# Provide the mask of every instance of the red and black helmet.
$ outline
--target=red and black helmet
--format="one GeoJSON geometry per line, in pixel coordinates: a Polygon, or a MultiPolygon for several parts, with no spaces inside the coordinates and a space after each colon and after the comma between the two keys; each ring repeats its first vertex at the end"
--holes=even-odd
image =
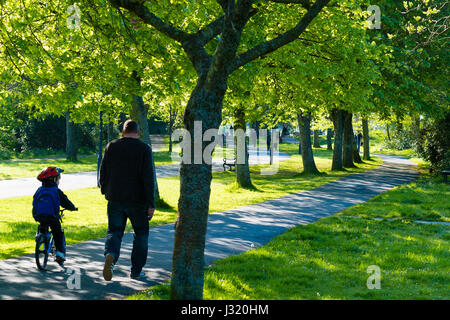
{"type": "Polygon", "coordinates": [[[56,167],[46,167],[48,168],[44,168],[38,176],[37,179],[42,182],[42,181],[59,176],[60,174],[60,173],[64,172],[64,170],[56,167]]]}

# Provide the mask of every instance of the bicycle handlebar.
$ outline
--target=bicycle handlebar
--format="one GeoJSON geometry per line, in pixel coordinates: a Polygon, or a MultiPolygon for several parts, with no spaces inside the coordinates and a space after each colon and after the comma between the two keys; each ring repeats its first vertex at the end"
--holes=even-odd
{"type": "Polygon", "coordinates": [[[70,210],[65,208],[61,209],[60,210],[60,214],[61,214],[65,211],[67,210],[72,211],[78,211],[78,210],[77,206],[74,210],[70,210]]]}
{"type": "MultiPolygon", "coordinates": [[[[60,209],[60,213],[59,218],[62,222],[62,219],[64,215],[64,211],[68,210],[69,209],[64,208],[62,209],[60,209]]],[[[69,210],[70,211],[78,211],[78,208],[73,209],[75,210],[69,210]]]]}

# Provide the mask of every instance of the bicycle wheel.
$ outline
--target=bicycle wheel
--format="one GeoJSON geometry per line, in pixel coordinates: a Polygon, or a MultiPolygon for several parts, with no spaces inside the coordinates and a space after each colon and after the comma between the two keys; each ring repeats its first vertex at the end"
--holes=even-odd
{"type": "Polygon", "coordinates": [[[49,246],[53,241],[52,242],[53,238],[51,241],[47,242],[47,235],[41,233],[36,236],[36,241],[35,256],[36,264],[39,270],[46,270],[47,262],[48,262],[49,246]]]}

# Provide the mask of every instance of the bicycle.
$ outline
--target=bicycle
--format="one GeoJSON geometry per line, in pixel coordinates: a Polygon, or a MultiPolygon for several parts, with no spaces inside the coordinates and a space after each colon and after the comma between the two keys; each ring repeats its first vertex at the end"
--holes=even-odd
{"type": "MultiPolygon", "coordinates": [[[[41,233],[38,226],[35,239],[36,239],[35,256],[36,264],[39,270],[46,271],[47,264],[49,256],[52,256],[56,261],[56,249],[51,229],[45,233],[41,233]]],[[[63,218],[65,209],[62,209],[61,208],[59,218],[62,224],[63,221],[62,218],[63,218]]],[[[64,245],[65,247],[65,239],[63,236],[64,245]]],[[[64,228],[62,226],[62,232],[64,232],[64,228]]],[[[60,266],[63,267],[63,263],[61,263],[60,266]]]]}

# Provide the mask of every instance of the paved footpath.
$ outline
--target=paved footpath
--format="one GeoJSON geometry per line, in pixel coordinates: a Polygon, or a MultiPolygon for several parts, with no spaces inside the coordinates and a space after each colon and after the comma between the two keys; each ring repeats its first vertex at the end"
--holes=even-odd
{"type": "MultiPolygon", "coordinates": [[[[378,194],[401,184],[407,183],[418,177],[418,173],[411,162],[397,157],[379,155],[385,162],[380,166],[364,173],[350,175],[339,180],[308,191],[304,191],[254,205],[245,206],[223,212],[211,214],[208,220],[205,254],[205,263],[209,264],[214,260],[247,251],[265,244],[275,236],[297,225],[303,225],[331,215],[353,205],[364,202],[378,194]]],[[[104,239],[98,239],[68,246],[67,253],[66,271],[59,268],[55,262],[49,261],[49,271],[41,272],[36,269],[33,254],[0,261],[0,299],[101,299],[120,298],[158,283],[164,283],[170,278],[174,231],[173,224],[150,228],[149,245],[149,257],[144,270],[147,275],[146,279],[138,281],[129,278],[130,253],[133,237],[132,233],[125,234],[119,261],[114,273],[113,281],[105,282],[102,277],[104,239]],[[79,278],[72,270],[78,270],[79,278]]]]}

